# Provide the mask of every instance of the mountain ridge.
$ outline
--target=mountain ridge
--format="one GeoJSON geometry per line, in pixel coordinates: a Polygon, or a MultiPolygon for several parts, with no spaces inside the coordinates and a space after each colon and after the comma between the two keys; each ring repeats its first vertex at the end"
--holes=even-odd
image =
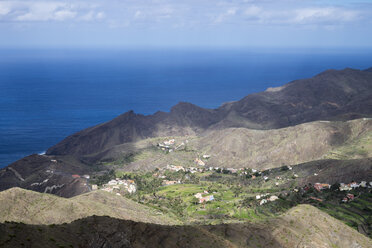
{"type": "Polygon", "coordinates": [[[181,102],[171,108],[171,112],[157,112],[152,115],[142,115],[129,111],[108,122],[81,131],[68,137],[47,150],[47,155],[71,155],[78,156],[96,153],[114,145],[136,141],[145,138],[163,136],[171,136],[198,135],[207,130],[222,129],[230,127],[243,127],[255,129],[272,129],[286,127],[317,120],[347,120],[372,116],[372,72],[352,69],[328,70],[317,75],[312,78],[296,80],[284,85],[280,91],[267,91],[251,94],[238,101],[223,104],[218,109],[205,109],[190,103],[181,102]]]}

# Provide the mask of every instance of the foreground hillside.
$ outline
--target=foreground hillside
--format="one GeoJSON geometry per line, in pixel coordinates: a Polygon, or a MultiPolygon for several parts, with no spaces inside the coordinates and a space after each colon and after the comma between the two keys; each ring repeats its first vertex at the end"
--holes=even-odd
{"type": "Polygon", "coordinates": [[[123,197],[119,197],[113,194],[101,191],[92,192],[68,199],[58,197],[53,195],[40,193],[35,192],[18,188],[13,188],[0,193],[0,222],[11,221],[29,224],[59,224],[72,222],[72,221],[94,215],[103,216],[108,216],[121,219],[162,224],[176,224],[177,222],[166,216],[149,208],[123,197]]]}
{"type": "Polygon", "coordinates": [[[281,216],[266,222],[221,225],[195,226],[165,226],[113,219],[108,217],[91,217],[75,221],[70,224],[43,226],[38,226],[15,223],[0,224],[0,247],[19,247],[23,246],[38,247],[100,247],[322,247],[327,248],[340,247],[359,247],[366,248],[372,246],[371,240],[323,212],[308,205],[299,205],[281,216]]]}

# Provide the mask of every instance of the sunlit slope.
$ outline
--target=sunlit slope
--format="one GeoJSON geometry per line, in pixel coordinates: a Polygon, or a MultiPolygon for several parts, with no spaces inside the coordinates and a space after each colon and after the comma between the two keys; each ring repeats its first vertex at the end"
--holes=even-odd
{"type": "Polygon", "coordinates": [[[254,130],[242,128],[232,128],[210,132],[205,136],[196,141],[195,145],[202,153],[211,155],[210,164],[222,167],[247,167],[263,169],[296,164],[331,157],[331,154],[340,154],[337,158],[348,159],[372,157],[371,143],[372,129],[372,120],[360,119],[358,120],[343,122],[312,122],[282,129],[264,130],[254,130]]]}
{"type": "Polygon", "coordinates": [[[200,158],[205,162],[206,166],[239,168],[243,167],[248,168],[263,169],[279,167],[285,165],[292,165],[322,159],[356,159],[372,157],[372,120],[366,119],[359,119],[343,122],[317,121],[280,129],[264,130],[255,130],[244,128],[230,128],[208,132],[201,136],[168,137],[148,139],[125,145],[116,146],[97,155],[104,161],[112,161],[112,165],[117,165],[125,170],[150,170],[170,164],[186,166],[195,166],[194,158],[200,158]],[[173,149],[170,153],[162,151],[156,144],[172,137],[179,143],[189,141],[186,145],[177,150],[173,149]],[[210,155],[209,159],[202,159],[204,154],[210,155]]]}

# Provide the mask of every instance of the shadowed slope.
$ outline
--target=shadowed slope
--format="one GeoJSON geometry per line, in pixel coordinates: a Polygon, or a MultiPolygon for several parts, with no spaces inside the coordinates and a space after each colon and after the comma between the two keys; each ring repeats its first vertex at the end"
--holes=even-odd
{"type": "Polygon", "coordinates": [[[0,236],[0,245],[4,247],[19,247],[21,243],[35,247],[66,246],[81,247],[198,247],[320,247],[328,248],[337,247],[360,247],[364,248],[371,247],[372,243],[370,239],[323,212],[313,207],[306,205],[299,205],[280,217],[267,222],[200,226],[164,226],[127,221],[103,217],[92,217],[75,221],[71,224],[56,226],[35,226],[12,223],[0,224],[0,232],[4,235],[0,236]]]}
{"type": "Polygon", "coordinates": [[[0,170],[0,190],[3,190],[14,187],[19,187],[41,192],[52,193],[60,196],[69,197],[88,192],[91,190],[87,185],[87,180],[84,178],[75,178],[71,176],[74,174],[84,174],[89,172],[92,168],[69,156],[59,157],[34,154],[19,160],[0,170]]]}

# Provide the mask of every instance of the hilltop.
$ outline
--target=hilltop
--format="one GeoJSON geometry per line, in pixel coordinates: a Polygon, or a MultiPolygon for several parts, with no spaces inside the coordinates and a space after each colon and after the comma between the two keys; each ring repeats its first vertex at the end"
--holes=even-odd
{"type": "Polygon", "coordinates": [[[102,191],[97,191],[84,194],[68,199],[48,194],[31,191],[18,188],[12,188],[5,191],[0,192],[0,222],[11,221],[16,222],[20,222],[28,224],[42,224],[46,225],[55,224],[69,223],[75,220],[95,215],[100,216],[109,216],[114,218],[144,222],[163,224],[176,224],[177,222],[171,218],[150,208],[132,201],[132,200],[102,191]]]}
{"type": "Polygon", "coordinates": [[[266,222],[197,226],[166,226],[142,223],[95,216],[75,221],[69,224],[46,226],[38,226],[15,223],[0,224],[0,247],[16,247],[32,244],[32,247],[48,247],[53,246],[76,247],[184,247],[316,247],[332,248],[337,247],[359,247],[366,248],[372,245],[371,240],[325,213],[308,205],[300,205],[293,208],[281,216],[266,222]]]}

